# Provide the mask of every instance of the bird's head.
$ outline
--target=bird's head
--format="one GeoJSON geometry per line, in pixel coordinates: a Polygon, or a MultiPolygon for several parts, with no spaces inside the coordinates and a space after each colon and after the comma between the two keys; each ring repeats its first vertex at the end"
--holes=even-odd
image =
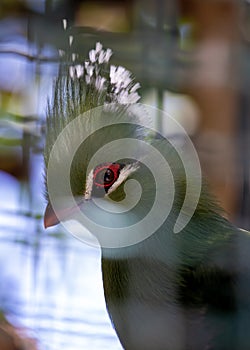
{"type": "MultiPolygon", "coordinates": [[[[141,177],[139,172],[144,171],[144,181],[149,176],[145,174],[145,167],[138,161],[145,153],[143,141],[149,136],[147,117],[143,115],[143,126],[141,121],[142,110],[136,102],[140,98],[137,92],[140,85],[135,83],[131,73],[122,67],[117,67],[109,64],[111,49],[104,50],[101,44],[97,43],[95,49],[89,52],[89,58],[84,60],[78,57],[75,62],[70,61],[69,65],[61,64],[58,76],[54,86],[54,92],[51,100],[48,104],[46,126],[46,140],[44,156],[45,162],[45,178],[47,205],[44,217],[44,227],[49,227],[70,219],[75,219],[80,213],[87,211],[89,216],[94,217],[98,224],[103,225],[103,206],[99,207],[96,203],[110,206],[118,203],[120,212],[126,211],[131,204],[131,201],[125,200],[126,184],[129,179],[141,177]]],[[[114,226],[120,226],[106,213],[104,221],[112,221],[114,226]]],[[[133,213],[129,220],[133,221],[133,213]]],[[[132,196],[132,202],[137,200],[132,196]]]]}
{"type": "MultiPolygon", "coordinates": [[[[122,67],[116,67],[109,64],[111,49],[104,50],[98,42],[95,49],[89,52],[89,59],[76,58],[68,64],[61,64],[58,76],[54,88],[54,93],[47,109],[46,132],[46,142],[44,155],[47,205],[44,218],[45,227],[49,227],[73,218],[92,232],[103,246],[112,247],[133,245],[161,230],[165,236],[181,231],[189,222],[196,212],[197,222],[201,216],[196,209],[198,204],[201,211],[208,213],[206,206],[207,196],[200,202],[201,179],[199,161],[191,142],[187,137],[184,147],[160,135],[152,126],[152,109],[137,102],[140,98],[136,90],[141,86],[134,82],[130,72],[122,67]]],[[[170,126],[175,121],[162,114],[170,126]]],[[[169,248],[174,240],[170,238],[169,248]]]]}

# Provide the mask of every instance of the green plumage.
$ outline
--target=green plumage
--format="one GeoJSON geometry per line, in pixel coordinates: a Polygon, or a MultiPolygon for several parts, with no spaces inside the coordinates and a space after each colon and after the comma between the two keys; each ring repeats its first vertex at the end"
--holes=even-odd
{"type": "MultiPolygon", "coordinates": [[[[104,290],[108,311],[124,349],[133,350],[147,349],[166,350],[201,350],[206,349],[223,350],[250,349],[250,343],[250,273],[249,262],[250,242],[249,233],[241,231],[228,222],[216,202],[209,193],[208,187],[203,180],[199,201],[191,220],[179,234],[174,233],[174,227],[183,203],[186,192],[186,176],[183,164],[173,144],[161,136],[153,133],[145,126],[139,126],[138,114],[129,113],[129,107],[120,104],[115,109],[109,108],[89,111],[93,108],[112,101],[111,79],[108,74],[109,67],[107,63],[102,67],[106,82],[105,88],[100,91],[95,86],[95,80],[86,85],[85,76],[71,78],[67,68],[61,68],[54,89],[54,96],[48,106],[47,119],[47,131],[45,151],[45,165],[47,169],[53,146],[64,129],[81,114],[86,113],[75,125],[71,133],[65,133],[62,146],[54,156],[53,170],[56,178],[59,173],[56,192],[61,197],[68,196],[64,191],[63,163],[70,156],[74,141],[87,131],[88,136],[77,149],[71,162],[70,180],[73,196],[83,196],[88,173],[87,169],[94,153],[113,140],[135,138],[145,142],[161,153],[171,169],[174,180],[175,194],[172,208],[167,218],[154,234],[137,244],[122,248],[102,248],[102,267],[104,290]],[[101,123],[104,117],[110,121],[110,125],[97,129],[95,123],[101,123]],[[138,120],[138,125],[131,124],[131,120],[138,120]]],[[[131,163],[139,160],[140,168],[127,178],[136,180],[141,184],[142,190],[140,201],[129,213],[116,214],[116,224],[125,221],[131,224],[142,218],[149,212],[155,197],[156,185],[149,169],[143,164],[144,148],[135,150],[135,156],[127,159],[116,159],[117,162],[131,163]]],[[[100,226],[112,221],[115,217],[108,213],[102,217],[96,208],[90,214],[99,220],[100,226]]],[[[123,183],[111,196],[118,205],[125,196],[123,183]]],[[[167,176],[158,191],[167,190],[171,183],[167,176]]],[[[101,153],[101,162],[114,161],[109,154],[101,153]]],[[[167,194],[165,200],[160,209],[164,211],[170,199],[167,194]]],[[[97,237],[103,236],[101,231],[97,237]]]]}

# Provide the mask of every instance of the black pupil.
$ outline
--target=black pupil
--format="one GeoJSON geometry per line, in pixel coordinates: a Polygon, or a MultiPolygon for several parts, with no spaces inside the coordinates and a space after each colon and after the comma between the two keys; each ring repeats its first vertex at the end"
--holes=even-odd
{"type": "Polygon", "coordinates": [[[113,182],[114,180],[114,173],[111,169],[107,168],[108,169],[102,169],[98,174],[97,172],[96,178],[96,182],[100,184],[109,184],[113,182]]]}
{"type": "Polygon", "coordinates": [[[108,183],[112,182],[114,178],[114,174],[113,171],[112,171],[109,169],[107,169],[104,175],[104,183],[108,183]]]}

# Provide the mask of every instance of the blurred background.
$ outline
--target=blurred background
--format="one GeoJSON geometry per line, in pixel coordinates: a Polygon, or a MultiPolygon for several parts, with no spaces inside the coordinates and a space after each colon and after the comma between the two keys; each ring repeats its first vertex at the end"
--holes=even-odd
{"type": "MultiPolygon", "coordinates": [[[[0,248],[0,349],[8,349],[121,349],[106,312],[103,294],[100,267],[100,253],[97,249],[81,244],[60,227],[44,231],[42,218],[45,207],[43,177],[43,162],[44,126],[47,99],[51,94],[54,79],[57,74],[60,50],[69,50],[69,36],[74,37],[71,47],[72,53],[86,53],[99,41],[114,52],[111,62],[131,70],[141,85],[141,102],[163,109],[174,117],[186,129],[197,149],[203,170],[215,195],[231,221],[242,228],[250,229],[250,65],[250,1],[226,0],[152,0],[104,1],[58,0],[1,0],[0,11],[0,248]],[[68,26],[66,32],[61,21],[67,18],[68,26]]],[[[164,124],[164,120],[156,120],[164,135],[172,132],[164,124]]]]}

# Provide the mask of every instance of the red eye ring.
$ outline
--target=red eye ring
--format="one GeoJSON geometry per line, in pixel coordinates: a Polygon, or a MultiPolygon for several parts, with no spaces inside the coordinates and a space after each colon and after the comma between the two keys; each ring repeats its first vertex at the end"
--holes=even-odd
{"type": "Polygon", "coordinates": [[[103,163],[95,168],[93,176],[93,178],[95,186],[103,188],[110,187],[112,186],[114,182],[118,179],[120,173],[121,165],[117,163],[103,163]]]}

